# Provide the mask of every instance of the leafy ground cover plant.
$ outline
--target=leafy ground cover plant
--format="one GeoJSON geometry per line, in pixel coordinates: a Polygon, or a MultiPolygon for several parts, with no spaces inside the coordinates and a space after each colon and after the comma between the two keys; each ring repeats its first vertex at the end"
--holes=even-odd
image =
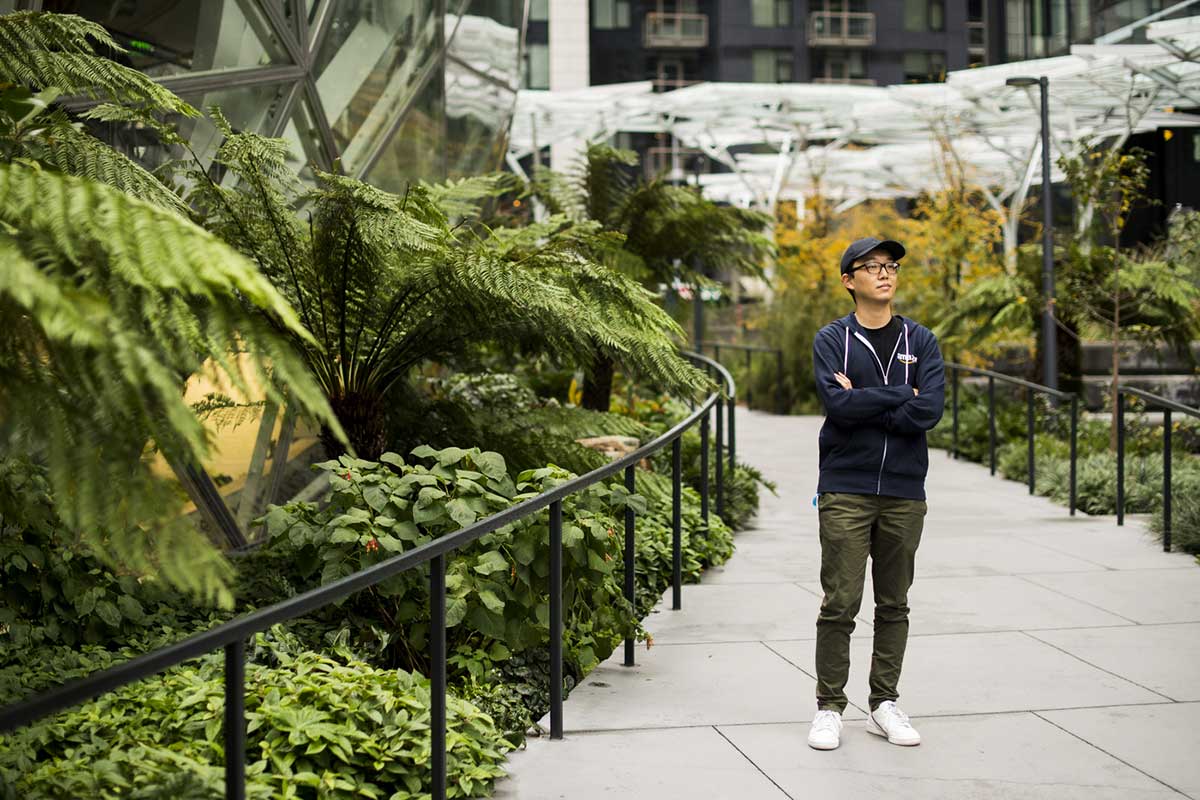
{"type": "MultiPolygon", "coordinates": [[[[377,798],[407,800],[429,795],[429,682],[407,671],[378,668],[362,661],[306,651],[281,628],[256,637],[253,657],[246,670],[247,760],[247,797],[256,798],[377,798]]],[[[7,800],[67,797],[112,798],[138,797],[219,798],[224,796],[223,663],[217,654],[117,690],[49,720],[9,735],[0,751],[0,774],[7,800]]],[[[449,797],[476,797],[489,793],[510,744],[498,733],[491,718],[470,703],[452,695],[447,700],[448,790],[449,797]]]]}

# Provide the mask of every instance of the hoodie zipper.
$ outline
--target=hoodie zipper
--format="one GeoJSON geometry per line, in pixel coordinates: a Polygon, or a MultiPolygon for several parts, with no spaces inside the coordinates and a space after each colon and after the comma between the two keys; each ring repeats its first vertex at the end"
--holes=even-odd
{"type": "MultiPolygon", "coordinates": [[[[879,366],[884,385],[888,386],[889,375],[891,366],[895,359],[899,348],[901,337],[897,337],[896,345],[889,359],[888,368],[885,370],[873,346],[868,339],[856,330],[854,334],[869,350],[879,366]]],[[[882,476],[887,455],[888,438],[885,430],[882,455],[877,480],[877,495],[881,494],[882,476]]]]}

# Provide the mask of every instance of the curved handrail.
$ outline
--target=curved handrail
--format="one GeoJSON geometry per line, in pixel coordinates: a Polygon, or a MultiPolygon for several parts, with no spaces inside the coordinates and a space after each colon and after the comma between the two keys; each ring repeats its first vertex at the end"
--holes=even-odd
{"type": "MultiPolygon", "coordinates": [[[[434,717],[440,716],[440,736],[445,732],[445,650],[444,599],[445,555],[497,529],[547,508],[551,508],[551,653],[552,669],[551,692],[552,738],[561,738],[561,639],[561,503],[564,498],[626,470],[626,488],[631,488],[635,465],[669,445],[673,445],[673,524],[675,609],[680,607],[680,532],[681,484],[680,438],[691,426],[701,423],[702,447],[702,516],[707,520],[707,452],[709,411],[717,407],[717,466],[718,514],[723,490],[721,447],[721,411],[729,402],[731,438],[736,386],[730,372],[718,362],[699,353],[683,352],[684,357],[718,374],[722,388],[709,394],[686,418],[649,443],[620,458],[471,525],[338,580],[242,616],[201,633],[11,705],[0,708],[0,732],[6,732],[223,647],[226,652],[226,752],[244,752],[244,718],[241,714],[245,640],[276,624],[299,617],[422,564],[431,563],[432,605],[431,644],[434,717]],[[230,725],[230,708],[243,725],[240,732],[230,725]],[[432,598],[440,595],[442,603],[432,603],[432,598]]],[[[444,737],[438,749],[438,719],[434,719],[434,798],[444,797],[445,756],[444,737]]],[[[234,787],[245,779],[240,760],[235,768],[226,762],[227,795],[240,797],[234,787]]],[[[633,510],[626,508],[626,554],[632,554],[633,510]]],[[[626,558],[626,595],[632,601],[633,564],[626,558]]],[[[626,640],[627,663],[631,663],[632,641],[626,640]]]]}
{"type": "Polygon", "coordinates": [[[1172,520],[1172,412],[1176,411],[1200,419],[1200,408],[1195,408],[1146,391],[1122,384],[1118,381],[1116,388],[1117,466],[1116,504],[1117,525],[1123,525],[1125,513],[1124,469],[1125,461],[1125,395],[1133,396],[1163,408],[1163,463],[1162,544],[1164,552],[1171,552],[1172,520]]]}
{"type": "Polygon", "coordinates": [[[1077,456],[1079,401],[1078,395],[1047,386],[982,368],[972,367],[947,360],[944,367],[952,373],[952,456],[957,460],[959,453],[958,419],[959,403],[958,398],[959,372],[987,377],[988,382],[989,446],[989,466],[991,474],[995,475],[997,468],[996,447],[997,443],[995,407],[995,383],[998,381],[1027,389],[1027,469],[1029,494],[1034,494],[1036,476],[1034,393],[1045,394],[1060,400],[1069,401],[1071,417],[1070,430],[1069,512],[1074,517],[1077,509],[1077,456]]]}

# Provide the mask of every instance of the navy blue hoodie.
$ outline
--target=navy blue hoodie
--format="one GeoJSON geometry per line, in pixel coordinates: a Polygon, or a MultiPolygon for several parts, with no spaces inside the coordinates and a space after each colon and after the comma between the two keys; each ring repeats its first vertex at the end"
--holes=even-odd
{"type": "Polygon", "coordinates": [[[818,493],[833,492],[878,495],[924,500],[928,458],[926,434],[942,418],[944,402],[944,367],[936,338],[929,329],[897,315],[903,327],[893,352],[876,354],[853,313],[822,328],[814,339],[814,368],[817,390],[826,411],[826,419],[820,432],[818,493]],[[833,377],[836,371],[846,373],[854,388],[844,390],[833,377]]]}

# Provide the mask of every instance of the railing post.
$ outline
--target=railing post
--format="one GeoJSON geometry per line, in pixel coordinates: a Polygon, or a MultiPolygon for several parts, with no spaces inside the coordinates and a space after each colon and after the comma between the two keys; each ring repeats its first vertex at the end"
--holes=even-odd
{"type": "Polygon", "coordinates": [[[1171,552],[1172,492],[1172,413],[1170,409],[1165,409],[1163,423],[1164,431],[1163,448],[1163,552],[1171,552]]]}
{"type": "Polygon", "coordinates": [[[1117,405],[1117,494],[1116,503],[1117,523],[1119,527],[1124,524],[1124,458],[1125,452],[1124,407],[1123,394],[1119,388],[1115,392],[1114,401],[1117,405]]]}
{"type": "Polygon", "coordinates": [[[728,468],[730,477],[732,480],[736,464],[736,437],[735,420],[737,403],[736,402],[736,388],[728,399],[728,468]]]}
{"type": "Polygon", "coordinates": [[[776,350],[776,401],[777,413],[781,415],[786,413],[784,402],[784,373],[783,350],[776,350]]]}
{"type": "Polygon", "coordinates": [[[952,455],[956,461],[959,457],[959,371],[957,367],[952,367],[952,455]]]}
{"type": "Polygon", "coordinates": [[[1078,396],[1072,396],[1071,401],[1070,453],[1069,501],[1070,515],[1075,517],[1077,504],[1077,444],[1078,422],[1078,396]]]}
{"type": "Polygon", "coordinates": [[[550,659],[551,740],[559,740],[563,739],[563,657],[562,650],[563,630],[562,607],[562,500],[556,500],[550,504],[550,659]]]}
{"type": "Polygon", "coordinates": [[[245,800],[245,756],[246,744],[244,666],[245,660],[245,641],[239,639],[225,646],[225,668],[224,672],[225,688],[224,731],[226,800],[245,800]]]}
{"type": "Polygon", "coordinates": [[[673,609],[678,611],[681,607],[681,573],[682,555],[681,530],[682,486],[681,436],[675,438],[672,444],[672,475],[673,483],[672,498],[673,502],[672,511],[672,569],[673,609]]]}
{"type": "Polygon", "coordinates": [[[996,435],[995,400],[995,381],[994,376],[988,376],[988,402],[989,424],[989,457],[990,471],[991,475],[995,475],[996,471],[996,435]]]}
{"type": "Polygon", "coordinates": [[[724,436],[724,395],[718,392],[716,406],[715,451],[716,458],[715,469],[716,491],[716,514],[723,518],[724,512],[724,450],[723,446],[724,436]]]}
{"type": "Polygon", "coordinates": [[[1034,411],[1034,390],[1030,387],[1027,391],[1027,425],[1028,447],[1028,491],[1032,496],[1035,492],[1035,444],[1034,411]]]}
{"type": "Polygon", "coordinates": [[[752,386],[753,382],[752,377],[752,363],[751,361],[752,351],[747,348],[744,352],[745,358],[746,382],[747,400],[748,408],[752,408],[752,386]]]}
{"type": "Polygon", "coordinates": [[[721,348],[720,344],[714,344],[714,361],[720,362],[720,354],[721,348]]]}
{"type": "MultiPolygon", "coordinates": [[[[624,594],[627,601],[636,608],[635,602],[635,512],[631,506],[626,505],[625,511],[624,550],[624,594]]],[[[633,636],[625,638],[625,657],[624,666],[631,667],[635,665],[635,642],[633,636]]],[[[625,469],[625,489],[632,495],[635,491],[635,468],[632,464],[625,469]]]]}
{"type": "Polygon", "coordinates": [[[447,669],[445,601],[446,596],[445,573],[445,554],[434,557],[430,563],[430,607],[431,615],[429,644],[431,669],[431,738],[432,800],[445,800],[447,775],[446,740],[446,677],[447,669]]]}
{"type": "Polygon", "coordinates": [[[700,468],[700,479],[701,513],[706,535],[708,531],[710,514],[709,505],[709,458],[710,436],[710,413],[705,413],[700,422],[700,430],[701,444],[700,457],[701,461],[700,468]]]}

